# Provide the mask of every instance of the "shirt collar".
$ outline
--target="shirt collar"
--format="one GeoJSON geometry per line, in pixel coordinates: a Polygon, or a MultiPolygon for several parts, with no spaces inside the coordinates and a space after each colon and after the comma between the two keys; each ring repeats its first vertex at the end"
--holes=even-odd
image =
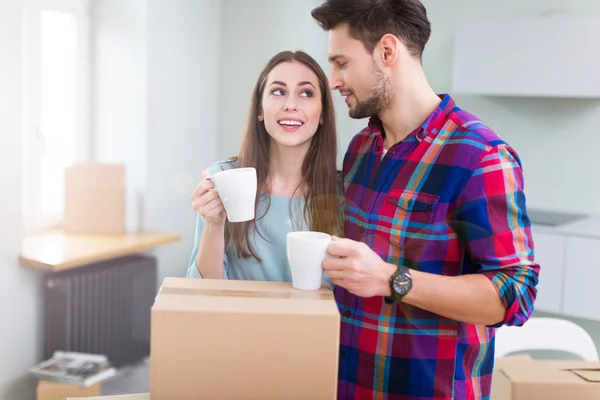
{"type": "MultiPolygon", "coordinates": [[[[422,141],[427,136],[432,133],[436,134],[441,122],[442,126],[443,125],[457,104],[449,94],[438,94],[438,96],[441,100],[441,102],[438,106],[419,127],[409,134],[406,138],[416,137],[417,141],[422,141]]],[[[383,130],[382,123],[378,116],[374,115],[369,120],[368,127],[370,131],[376,134],[380,134],[383,130]]]]}

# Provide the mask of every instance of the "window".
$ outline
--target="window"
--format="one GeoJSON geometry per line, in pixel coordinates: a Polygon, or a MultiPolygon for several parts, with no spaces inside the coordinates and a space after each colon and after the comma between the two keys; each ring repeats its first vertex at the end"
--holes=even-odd
{"type": "Polygon", "coordinates": [[[90,39],[89,7],[88,0],[26,0],[26,21],[24,65],[26,69],[24,85],[25,91],[24,180],[24,200],[23,212],[25,232],[31,232],[59,225],[64,211],[64,169],[76,162],[90,160],[90,81],[89,77],[90,59],[89,51],[90,39]]]}

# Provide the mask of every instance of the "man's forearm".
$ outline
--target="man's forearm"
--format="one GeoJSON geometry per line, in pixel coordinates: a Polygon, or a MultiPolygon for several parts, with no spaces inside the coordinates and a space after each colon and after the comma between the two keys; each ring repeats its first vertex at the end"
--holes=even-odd
{"type": "MultiPolygon", "coordinates": [[[[494,325],[504,320],[506,310],[495,288],[488,278],[482,275],[476,274],[457,276],[444,276],[411,270],[412,282],[412,289],[402,300],[403,302],[453,320],[469,323],[487,325],[494,325]]],[[[395,265],[391,266],[390,270],[395,270],[395,265]]]]}

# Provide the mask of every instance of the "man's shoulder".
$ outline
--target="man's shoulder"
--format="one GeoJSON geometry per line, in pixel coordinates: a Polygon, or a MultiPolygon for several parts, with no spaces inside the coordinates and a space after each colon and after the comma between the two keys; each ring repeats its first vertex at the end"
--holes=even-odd
{"type": "Polygon", "coordinates": [[[443,128],[448,131],[449,142],[465,147],[473,147],[483,151],[487,151],[494,147],[507,144],[496,132],[475,115],[459,107],[455,107],[450,114],[448,119],[447,126],[443,128]]]}
{"type": "Polygon", "coordinates": [[[454,107],[445,122],[440,128],[435,141],[442,144],[440,151],[444,152],[450,155],[453,160],[460,160],[460,164],[467,167],[475,168],[485,156],[495,151],[509,151],[517,160],[519,157],[517,152],[498,134],[490,127],[475,115],[458,107],[454,107]]]}

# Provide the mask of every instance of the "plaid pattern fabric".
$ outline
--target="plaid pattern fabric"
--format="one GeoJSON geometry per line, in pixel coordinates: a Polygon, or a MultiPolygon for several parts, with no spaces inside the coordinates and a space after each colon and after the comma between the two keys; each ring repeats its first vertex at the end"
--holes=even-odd
{"type": "MultiPolygon", "coordinates": [[[[375,117],[370,120],[369,126],[353,138],[346,154],[343,169],[346,201],[344,209],[345,237],[366,243],[387,262],[430,273],[452,276],[479,273],[490,279],[507,309],[503,324],[519,325],[525,322],[533,311],[539,267],[534,261],[532,236],[526,210],[521,163],[515,151],[472,115],[458,108],[450,96],[444,94],[440,105],[420,128],[388,150],[382,159],[383,143],[380,121],[375,117]]],[[[442,400],[488,399],[490,394],[493,359],[494,327],[460,323],[403,303],[389,305],[382,297],[360,298],[339,287],[335,287],[335,294],[342,316],[339,383],[339,399],[442,400]]]]}

